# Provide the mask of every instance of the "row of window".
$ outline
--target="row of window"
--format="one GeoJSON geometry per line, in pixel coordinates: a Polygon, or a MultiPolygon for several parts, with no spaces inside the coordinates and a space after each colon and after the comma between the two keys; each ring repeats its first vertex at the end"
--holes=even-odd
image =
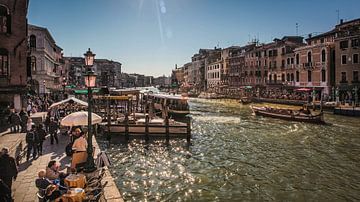
{"type": "MultiPolygon", "coordinates": [[[[359,64],[359,54],[357,53],[355,54],[353,54],[352,58],[349,58],[349,61],[353,60],[352,61],[352,63],[355,64],[359,64]]],[[[341,56],[341,63],[342,65],[346,65],[347,63],[348,58],[346,54],[345,54],[341,56]]]]}
{"type": "Polygon", "coordinates": [[[215,64],[217,65],[212,65],[207,67],[208,72],[210,70],[220,69],[218,68],[220,68],[220,64],[215,64]]]}
{"type": "Polygon", "coordinates": [[[213,73],[208,73],[208,79],[213,79],[220,78],[220,72],[211,72],[213,73]]]}
{"type": "MultiPolygon", "coordinates": [[[[353,71],[353,82],[359,82],[359,72],[357,71],[353,71]]],[[[345,72],[341,72],[341,82],[347,82],[347,73],[345,72]]]]}
{"type": "MultiPolygon", "coordinates": [[[[360,46],[360,42],[359,38],[354,38],[356,39],[351,39],[351,47],[358,47],[360,46]]],[[[340,41],[340,47],[341,49],[345,49],[349,47],[349,40],[343,40],[345,41],[340,41]]]]}

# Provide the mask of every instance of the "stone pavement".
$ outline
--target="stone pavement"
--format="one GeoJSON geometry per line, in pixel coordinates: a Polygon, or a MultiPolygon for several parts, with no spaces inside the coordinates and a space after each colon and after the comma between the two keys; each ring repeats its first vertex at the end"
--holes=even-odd
{"type": "MultiPolygon", "coordinates": [[[[70,140],[68,136],[59,135],[59,144],[50,145],[50,136],[47,137],[43,145],[43,155],[35,159],[29,158],[31,159],[27,162],[25,156],[19,164],[19,173],[17,179],[13,182],[12,189],[13,197],[15,202],[29,202],[38,201],[36,194],[38,190],[35,185],[35,179],[37,178],[37,174],[40,169],[45,169],[50,160],[58,160],[61,164],[61,169],[65,172],[66,166],[70,164],[70,157],[67,157],[65,153],[65,147],[70,140]]],[[[5,147],[9,147],[11,156],[15,157],[26,145],[25,138],[25,133],[8,133],[9,131],[0,134],[0,148],[5,147]]],[[[119,191],[108,169],[103,180],[109,182],[104,189],[104,195],[105,201],[113,202],[122,202],[123,200],[119,191]]],[[[93,136],[93,145],[95,148],[95,158],[100,151],[99,147],[95,138],[93,136]]],[[[36,117],[43,117],[44,114],[40,113],[36,117]]]]}
{"type": "Polygon", "coordinates": [[[38,190],[35,185],[35,179],[37,178],[37,174],[40,169],[46,169],[47,165],[50,160],[58,160],[61,164],[61,168],[64,169],[66,165],[70,163],[70,157],[67,157],[65,153],[65,146],[69,141],[69,137],[65,136],[59,135],[59,144],[50,145],[50,137],[48,136],[43,145],[43,155],[36,159],[30,159],[27,163],[25,158],[23,158],[19,166],[19,173],[17,179],[13,183],[12,189],[14,198],[16,202],[38,201],[36,194],[38,190]]]}

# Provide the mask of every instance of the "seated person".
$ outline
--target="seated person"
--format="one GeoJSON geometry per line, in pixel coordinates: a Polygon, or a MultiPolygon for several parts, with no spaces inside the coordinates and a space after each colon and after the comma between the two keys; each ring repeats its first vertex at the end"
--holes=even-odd
{"type": "Polygon", "coordinates": [[[51,183],[52,185],[52,181],[51,181],[45,177],[46,175],[46,171],[43,169],[38,172],[38,177],[35,181],[36,187],[41,190],[45,190],[51,183]]]}
{"type": "Polygon", "coordinates": [[[52,184],[50,185],[46,188],[45,194],[46,192],[46,199],[48,200],[58,202],[56,201],[61,201],[61,197],[63,193],[60,190],[59,192],[58,186],[52,184]]]}
{"type": "Polygon", "coordinates": [[[54,160],[53,160],[49,162],[48,165],[46,169],[46,176],[49,180],[53,180],[58,179],[61,181],[67,176],[65,173],[61,172],[59,172],[60,166],[60,164],[54,160]]]}

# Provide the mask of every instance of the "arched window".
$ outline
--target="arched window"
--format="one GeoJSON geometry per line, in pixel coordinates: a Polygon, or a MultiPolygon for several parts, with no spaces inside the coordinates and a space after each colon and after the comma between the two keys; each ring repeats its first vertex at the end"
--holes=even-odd
{"type": "Polygon", "coordinates": [[[30,48],[36,48],[36,36],[35,35],[31,35],[30,38],[30,48]]]}
{"type": "Polygon", "coordinates": [[[274,74],[274,81],[276,84],[277,80],[277,74],[274,74]]]}
{"type": "Polygon", "coordinates": [[[33,56],[31,58],[31,70],[35,72],[36,70],[36,58],[37,57],[33,56]]]}
{"type": "Polygon", "coordinates": [[[9,55],[7,50],[2,48],[0,48],[0,76],[8,76],[9,74],[9,58],[8,54],[9,55]]]}
{"type": "Polygon", "coordinates": [[[311,63],[312,61],[312,53],[309,51],[307,55],[307,59],[308,63],[311,63]]]}
{"type": "Polygon", "coordinates": [[[325,50],[322,50],[321,55],[321,62],[325,62],[326,60],[326,54],[325,50]]]}
{"type": "Polygon", "coordinates": [[[291,76],[290,80],[293,81],[294,81],[294,74],[292,72],[291,74],[290,78],[291,76]]]}
{"type": "Polygon", "coordinates": [[[269,78],[270,83],[272,80],[272,75],[270,73],[269,78]]]}
{"type": "Polygon", "coordinates": [[[282,81],[283,83],[285,80],[285,74],[283,74],[281,75],[282,81]]]}
{"type": "Polygon", "coordinates": [[[311,82],[312,80],[312,74],[311,70],[308,70],[308,82],[311,82]]]}
{"type": "Polygon", "coordinates": [[[0,33],[11,33],[11,18],[10,13],[8,8],[2,5],[0,5],[0,33]]]}
{"type": "Polygon", "coordinates": [[[296,64],[299,65],[300,63],[300,59],[299,61],[300,57],[299,59],[299,54],[296,54],[296,64]]]}
{"type": "Polygon", "coordinates": [[[286,80],[289,81],[290,81],[290,75],[291,74],[287,73],[286,80]]]}

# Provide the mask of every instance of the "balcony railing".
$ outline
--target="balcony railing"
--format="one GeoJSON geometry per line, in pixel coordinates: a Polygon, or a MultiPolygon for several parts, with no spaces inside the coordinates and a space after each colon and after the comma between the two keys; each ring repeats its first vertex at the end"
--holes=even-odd
{"type": "Polygon", "coordinates": [[[312,68],[313,66],[312,62],[307,62],[309,63],[303,63],[303,67],[306,68],[312,68]]]}

